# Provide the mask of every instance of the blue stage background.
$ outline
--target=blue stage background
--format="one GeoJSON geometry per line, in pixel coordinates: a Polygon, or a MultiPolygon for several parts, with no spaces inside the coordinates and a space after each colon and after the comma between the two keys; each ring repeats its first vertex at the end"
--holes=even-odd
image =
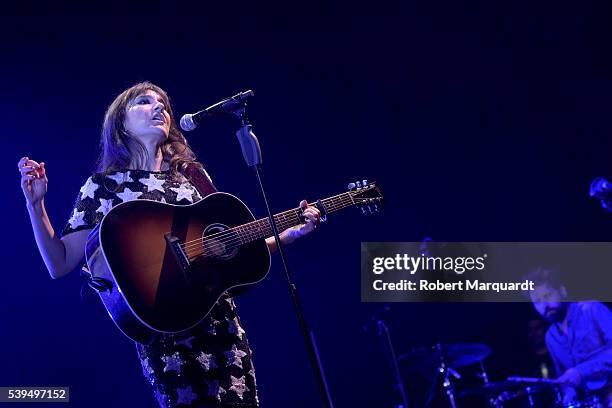
{"type": "MultiPolygon", "coordinates": [[[[520,1],[333,3],[327,2],[172,6],[161,2],[94,9],[78,4],[11,9],[0,17],[3,134],[2,184],[6,187],[3,200],[2,291],[0,298],[0,386],[70,386],[72,407],[132,406],[155,407],[132,343],[118,332],[93,294],[79,295],[82,283],[77,273],[51,281],[35,245],[16,171],[17,160],[24,155],[46,163],[50,185],[45,204],[57,232],[66,222],[80,186],[93,171],[103,113],[117,94],[137,81],[149,80],[168,90],[177,116],[203,107],[246,87],[256,90],[249,111],[262,146],[269,197],[276,212],[295,206],[302,197],[311,200],[341,192],[349,182],[365,178],[379,182],[387,195],[383,214],[365,219],[356,211],[332,216],[321,229],[286,250],[301,293],[306,315],[315,333],[336,407],[390,407],[399,401],[376,332],[361,327],[381,305],[360,303],[359,253],[361,241],[418,241],[427,236],[443,241],[610,241],[612,217],[587,195],[592,177],[611,176],[612,76],[610,6],[593,2],[536,2],[520,1]]],[[[258,287],[237,301],[252,346],[263,407],[312,407],[321,405],[276,254],[270,276],[258,287]]],[[[486,342],[495,352],[487,361],[492,379],[519,373],[526,342],[526,321],[534,315],[529,304],[394,304],[387,318],[398,353],[436,342],[486,342]]],[[[186,136],[220,189],[240,196],[258,216],[265,216],[253,174],[243,163],[232,119],[218,118],[186,136]]]]}

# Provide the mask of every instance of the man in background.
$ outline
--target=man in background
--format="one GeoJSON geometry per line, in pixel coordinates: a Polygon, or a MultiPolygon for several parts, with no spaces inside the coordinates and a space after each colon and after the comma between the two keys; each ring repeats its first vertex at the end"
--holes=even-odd
{"type": "Polygon", "coordinates": [[[550,268],[537,268],[528,275],[528,279],[533,281],[535,290],[529,293],[536,311],[551,324],[546,334],[546,345],[554,363],[556,372],[560,374],[558,380],[563,392],[563,402],[567,403],[576,400],[579,396],[597,393],[605,402],[605,407],[612,407],[612,314],[606,305],[596,301],[582,302],[566,302],[567,291],[550,268]]]}

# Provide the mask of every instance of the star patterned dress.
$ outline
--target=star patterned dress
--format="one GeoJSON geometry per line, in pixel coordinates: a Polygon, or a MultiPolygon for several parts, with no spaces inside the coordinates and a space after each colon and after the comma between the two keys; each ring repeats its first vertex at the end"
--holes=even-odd
{"type": "MultiPolygon", "coordinates": [[[[217,407],[250,408],[259,406],[250,348],[233,300],[225,293],[204,321],[194,329],[180,335],[163,337],[151,345],[136,344],[144,376],[152,386],[155,397],[161,407],[217,407]]],[[[148,199],[166,203],[187,205],[201,200],[201,196],[194,186],[186,180],[182,182],[171,179],[169,172],[156,172],[140,170],[128,170],[110,173],[94,173],[81,188],[68,222],[62,232],[62,236],[80,230],[94,228],[110,210],[114,206],[126,201],[138,199],[148,199]]]]}

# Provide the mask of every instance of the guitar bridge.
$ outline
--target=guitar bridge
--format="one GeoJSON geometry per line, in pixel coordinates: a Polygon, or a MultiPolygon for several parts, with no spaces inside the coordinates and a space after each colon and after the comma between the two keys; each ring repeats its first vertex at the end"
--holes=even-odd
{"type": "Polygon", "coordinates": [[[190,264],[189,260],[181,244],[181,240],[174,236],[169,233],[165,233],[164,237],[182,270],[184,272],[189,268],[190,264]]]}

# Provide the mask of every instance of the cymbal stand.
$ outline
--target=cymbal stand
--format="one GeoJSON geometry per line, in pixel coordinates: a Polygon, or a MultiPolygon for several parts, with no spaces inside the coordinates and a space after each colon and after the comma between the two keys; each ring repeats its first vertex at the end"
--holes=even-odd
{"type": "Polygon", "coordinates": [[[457,405],[455,399],[454,387],[450,377],[451,375],[458,379],[462,377],[452,367],[448,366],[445,359],[445,355],[442,344],[438,343],[436,346],[440,355],[440,365],[438,368],[438,372],[442,377],[442,386],[449,400],[450,408],[457,408],[457,405]]]}
{"type": "Polygon", "coordinates": [[[482,360],[478,363],[480,363],[480,372],[478,375],[478,377],[482,380],[484,385],[487,385],[489,382],[488,376],[484,365],[484,363],[482,360]]]}
{"type": "MultiPolygon", "coordinates": [[[[404,387],[399,368],[398,361],[393,345],[388,327],[381,313],[376,321],[377,327],[377,334],[383,346],[387,360],[392,371],[396,384],[396,388],[399,392],[402,398],[403,408],[409,408],[407,395],[404,387]]],[[[364,327],[365,330],[367,328],[367,324],[364,327]]],[[[388,311],[388,307],[384,310],[388,311]]]]}
{"type": "Polygon", "coordinates": [[[391,340],[391,335],[389,332],[389,328],[385,322],[384,315],[391,309],[388,305],[384,305],[381,310],[373,315],[367,323],[363,325],[363,331],[368,331],[368,329],[372,323],[376,322],[376,332],[385,352],[385,356],[395,380],[395,387],[399,392],[402,398],[402,405],[399,405],[398,408],[408,408],[408,397],[406,397],[406,390],[404,386],[397,361],[397,356],[391,340]]]}

